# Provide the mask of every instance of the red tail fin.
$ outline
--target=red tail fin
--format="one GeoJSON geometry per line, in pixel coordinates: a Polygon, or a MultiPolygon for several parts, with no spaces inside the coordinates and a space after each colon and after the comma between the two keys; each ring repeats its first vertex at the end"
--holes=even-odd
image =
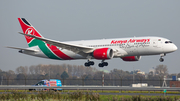
{"type": "MultiPolygon", "coordinates": [[[[24,33],[27,34],[36,35],[34,36],[42,37],[42,34],[41,36],[39,32],[38,34],[38,32],[28,21],[24,18],[18,18],[19,22],[24,33]]],[[[25,36],[26,39],[28,44],[31,42],[33,38],[28,36],[25,36]]]]}

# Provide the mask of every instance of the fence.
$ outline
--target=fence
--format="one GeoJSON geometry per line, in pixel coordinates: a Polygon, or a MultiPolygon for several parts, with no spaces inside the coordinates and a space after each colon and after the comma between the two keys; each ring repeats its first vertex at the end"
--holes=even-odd
{"type": "MultiPolygon", "coordinates": [[[[130,86],[132,84],[143,83],[147,83],[149,87],[150,86],[162,86],[163,84],[163,80],[161,79],[152,80],[148,79],[134,79],[136,80],[128,79],[104,79],[104,86],[130,86]]],[[[83,86],[88,85],[96,85],[101,86],[102,84],[102,79],[85,79],[79,78],[81,79],[60,79],[62,83],[62,85],[81,85],[83,86]]],[[[41,80],[43,79],[0,79],[1,85],[33,85],[37,83],[41,80]]],[[[167,86],[169,86],[170,79],[166,81],[167,86]]],[[[59,78],[55,78],[53,79],[57,79],[59,78]]]]}

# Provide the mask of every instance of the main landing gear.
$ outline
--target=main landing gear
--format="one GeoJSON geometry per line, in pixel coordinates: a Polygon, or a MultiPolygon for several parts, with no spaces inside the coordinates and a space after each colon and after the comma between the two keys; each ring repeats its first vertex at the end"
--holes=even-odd
{"type": "Polygon", "coordinates": [[[87,60],[89,61],[84,64],[87,68],[88,67],[92,65],[93,67],[94,63],[95,62],[91,61],[87,60]]]}
{"type": "Polygon", "coordinates": [[[162,57],[166,56],[166,53],[162,53],[164,54],[160,54],[160,58],[159,61],[162,62],[164,61],[164,58],[162,57]]]}
{"type": "Polygon", "coordinates": [[[106,61],[105,63],[103,59],[102,62],[97,65],[100,67],[108,66],[108,63],[106,61]]]}
{"type": "MultiPolygon", "coordinates": [[[[89,60],[87,60],[89,61],[84,64],[86,67],[93,66],[94,64],[94,62],[89,60]]],[[[100,67],[108,66],[108,62],[104,62],[104,60],[102,60],[102,62],[97,65],[100,67]]]]}
{"type": "Polygon", "coordinates": [[[102,62],[101,64],[100,62],[98,66],[101,67],[108,66],[108,63],[106,62],[102,62]]]}

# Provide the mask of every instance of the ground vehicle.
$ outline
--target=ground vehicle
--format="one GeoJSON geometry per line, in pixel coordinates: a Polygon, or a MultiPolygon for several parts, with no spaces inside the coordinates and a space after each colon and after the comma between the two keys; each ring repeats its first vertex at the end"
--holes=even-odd
{"type": "MultiPolygon", "coordinates": [[[[57,86],[61,87],[62,86],[61,81],[62,80],[55,79],[51,79],[49,80],[42,80],[37,83],[34,85],[32,86],[46,86],[44,87],[48,86],[52,86],[50,87],[57,86]]],[[[35,90],[38,91],[45,90],[49,90],[49,89],[45,89],[39,88],[41,89],[37,88],[39,89],[29,89],[29,91],[35,90]]],[[[50,89],[56,91],[59,90],[63,90],[61,89],[50,89]]]]}

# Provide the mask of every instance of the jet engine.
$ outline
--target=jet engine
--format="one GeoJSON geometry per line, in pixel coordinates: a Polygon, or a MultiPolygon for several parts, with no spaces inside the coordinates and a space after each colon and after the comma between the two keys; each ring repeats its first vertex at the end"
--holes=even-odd
{"type": "Polygon", "coordinates": [[[141,56],[128,56],[126,57],[122,57],[122,60],[125,61],[139,61],[141,58],[141,56]]]}
{"type": "Polygon", "coordinates": [[[113,56],[113,50],[110,48],[102,48],[94,50],[92,54],[95,59],[101,59],[102,60],[109,59],[113,58],[114,54],[113,56]]]}

